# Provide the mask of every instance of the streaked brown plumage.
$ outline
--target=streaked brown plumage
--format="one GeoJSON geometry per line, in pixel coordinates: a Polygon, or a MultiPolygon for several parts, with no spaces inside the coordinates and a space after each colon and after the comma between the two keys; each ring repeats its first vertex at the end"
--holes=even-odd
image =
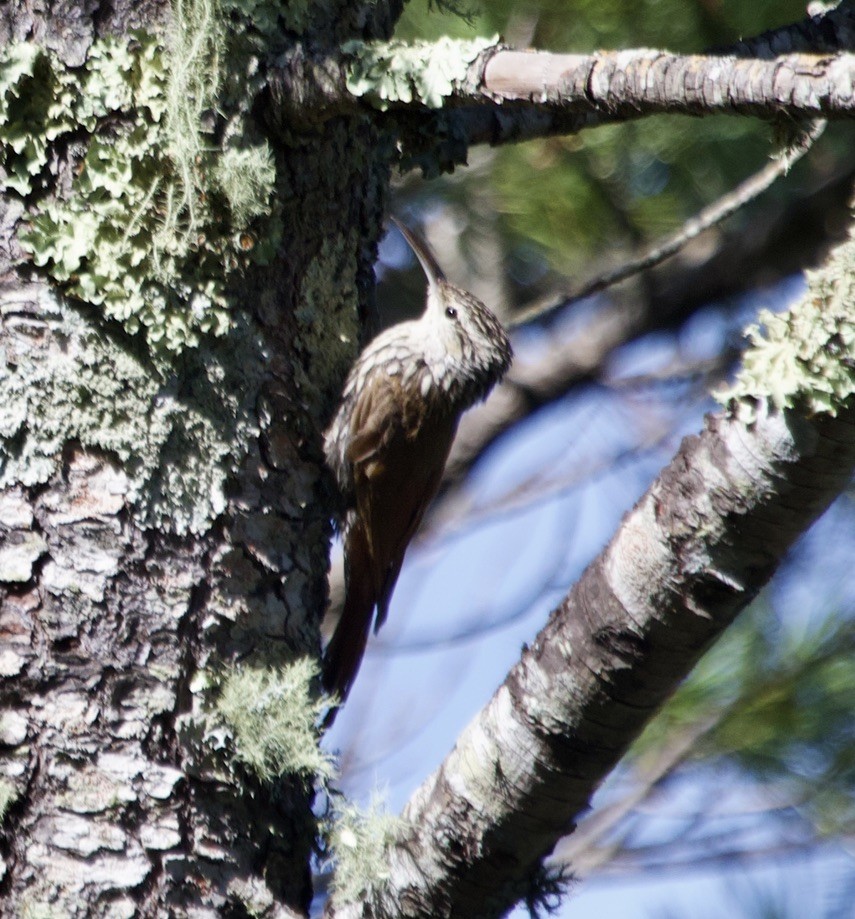
{"type": "Polygon", "coordinates": [[[506,333],[494,315],[475,297],[448,282],[425,243],[395,222],[420,260],[428,280],[426,309],[418,320],[403,322],[381,333],[364,349],[347,378],[340,407],[325,436],[325,454],[344,497],[347,510],[343,524],[345,546],[346,590],[343,613],[324,656],[324,687],[343,702],[349,692],[363,655],[375,607],[375,632],[385,621],[390,600],[408,545],[439,485],[459,419],[463,412],[486,395],[511,364],[511,348],[506,333]]]}

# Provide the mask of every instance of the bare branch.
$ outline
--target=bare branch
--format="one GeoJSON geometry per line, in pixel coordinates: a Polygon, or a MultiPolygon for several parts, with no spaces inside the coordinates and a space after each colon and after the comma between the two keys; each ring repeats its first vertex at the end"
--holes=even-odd
{"type": "Polygon", "coordinates": [[[470,98],[494,101],[570,107],[578,113],[593,112],[624,120],[646,115],[677,112],[690,115],[745,114],[766,117],[784,114],[794,118],[817,115],[830,118],[851,117],[855,114],[852,91],[855,80],[855,54],[843,53],[830,58],[812,54],[793,54],[767,59],[691,55],[683,56],[658,50],[634,49],[583,55],[525,51],[500,50],[487,60],[479,88],[470,98]]]}
{"type": "MultiPolygon", "coordinates": [[[[564,105],[543,105],[545,99],[536,93],[545,87],[535,73],[533,81],[535,93],[524,101],[509,103],[508,97],[500,96],[501,106],[488,108],[477,94],[483,89],[489,91],[485,84],[473,88],[476,101],[465,107],[448,113],[450,130],[468,144],[485,143],[495,145],[575,133],[584,129],[615,120],[617,113],[608,107],[585,106],[578,109],[567,98],[564,105]]],[[[774,61],[779,55],[816,53],[826,55],[855,48],[855,10],[851,3],[842,3],[837,8],[710,52],[720,60],[752,58],[768,62],[774,61]]],[[[520,89],[509,58],[504,61],[497,76],[508,73],[511,91],[520,89]]],[[[560,63],[554,59],[547,62],[553,70],[560,70],[560,63]]],[[[510,53],[524,56],[527,52],[515,52],[510,53]]],[[[583,93],[588,91],[583,82],[583,93]]]]}
{"type": "Polygon", "coordinates": [[[678,252],[699,235],[729,217],[763,193],[780,177],[785,174],[809,151],[825,129],[826,122],[818,121],[801,137],[798,143],[790,147],[780,156],[692,217],[674,234],[656,242],[638,255],[607,271],[593,277],[559,299],[546,304],[532,306],[516,315],[510,324],[511,328],[545,317],[578,301],[599,292],[644,270],[652,268],[678,252]]]}
{"type": "MultiPolygon", "coordinates": [[[[488,704],[464,732],[447,760],[414,794],[404,812],[407,827],[389,853],[388,881],[371,889],[360,903],[327,910],[334,916],[499,916],[528,892],[539,863],[586,809],[595,790],[645,725],[710,644],[769,580],[790,545],[848,484],[855,462],[855,384],[839,390],[850,394],[834,416],[777,410],[759,396],[738,404],[745,410],[708,417],[704,432],[687,440],[623,523],[608,547],[589,567],[488,704]]],[[[851,322],[851,283],[845,280],[855,251],[852,241],[840,247],[816,279],[801,308],[813,315],[824,302],[828,328],[792,343],[794,354],[805,348],[831,362],[847,380],[851,351],[838,355],[836,325],[851,322]],[[817,350],[816,334],[828,334],[828,347],[817,350]]],[[[813,398],[813,379],[796,375],[803,398],[813,398]]],[[[761,388],[756,354],[752,379],[761,388]]],[[[784,370],[768,369],[777,379],[784,370]]]]}
{"type": "MultiPolygon", "coordinates": [[[[378,44],[344,54],[311,54],[297,46],[270,77],[271,89],[282,123],[317,125],[338,114],[379,110],[378,118],[397,119],[405,150],[415,163],[424,141],[426,123],[442,122],[458,158],[471,143],[497,144],[575,132],[594,125],[666,112],[701,115],[718,113],[752,115],[767,118],[852,118],[855,112],[852,88],[855,76],[855,12],[848,3],[835,10],[761,35],[709,55],[680,55],[658,50],[640,49],[584,55],[510,50],[496,44],[481,52],[440,101],[426,97],[418,77],[429,66],[430,50],[426,48],[409,76],[401,70],[390,84],[388,67],[376,66],[377,76],[348,85],[348,73],[362,54],[392,55],[392,49],[378,44]]],[[[437,54],[448,59],[448,48],[438,48],[437,54]]]]}
{"type": "MultiPolygon", "coordinates": [[[[634,288],[629,295],[619,295],[606,302],[571,341],[555,341],[537,362],[526,365],[519,363],[486,403],[463,418],[446,471],[446,489],[463,478],[470,467],[496,439],[514,425],[598,374],[609,356],[617,348],[649,332],[679,325],[703,306],[718,299],[732,297],[817,264],[832,242],[840,239],[847,216],[846,202],[854,177],[849,171],[823,186],[782,205],[773,204],[752,219],[750,233],[741,229],[723,233],[702,256],[689,250],[676,261],[653,272],[644,289],[634,288]]],[[[555,295],[546,302],[550,308],[565,300],[555,295]]]]}
{"type": "MultiPolygon", "coordinates": [[[[390,855],[390,883],[368,909],[378,916],[394,915],[387,904],[404,904],[407,916],[497,916],[523,894],[527,877],[587,806],[591,795],[653,713],[703,652],[771,575],[789,545],[845,486],[855,462],[855,410],[833,419],[807,419],[762,409],[751,427],[724,416],[712,417],[701,437],[690,438],[628,518],[606,551],[594,562],[478,718],[467,729],[442,767],[416,792],[404,813],[412,829],[390,855]],[[451,836],[458,840],[452,852],[446,846],[451,836]]],[[[336,911],[335,916],[365,915],[360,908],[336,911]]]]}

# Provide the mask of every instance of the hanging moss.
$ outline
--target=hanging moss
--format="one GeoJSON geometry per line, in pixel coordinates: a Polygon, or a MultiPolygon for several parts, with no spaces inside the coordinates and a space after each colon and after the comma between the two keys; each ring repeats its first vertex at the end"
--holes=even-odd
{"type": "Polygon", "coordinates": [[[236,756],[266,782],[288,776],[300,776],[311,782],[316,778],[330,778],[333,772],[332,761],[318,746],[317,723],[325,707],[325,702],[314,697],[311,684],[318,676],[318,664],[310,658],[302,658],[283,666],[238,664],[224,675],[215,704],[217,713],[232,734],[236,756]]]}
{"type": "Polygon", "coordinates": [[[389,876],[389,849],[400,840],[408,825],[404,819],[386,812],[378,796],[374,796],[368,808],[364,809],[338,798],[330,828],[330,840],[335,870],[332,876],[332,900],[339,907],[364,899],[372,890],[380,886],[389,876]]]}

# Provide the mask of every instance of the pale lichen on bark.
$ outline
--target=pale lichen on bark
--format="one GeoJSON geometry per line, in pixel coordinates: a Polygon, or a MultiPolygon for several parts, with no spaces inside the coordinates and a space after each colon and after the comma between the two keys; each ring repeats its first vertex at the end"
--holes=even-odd
{"type": "MultiPolygon", "coordinates": [[[[15,833],[27,838],[26,859],[13,858],[19,914],[86,915],[89,890],[99,886],[105,915],[131,917],[137,906],[127,892],[145,883],[155,867],[148,852],[175,846],[179,837],[178,802],[171,798],[182,771],[151,759],[145,752],[153,721],[175,708],[175,695],[167,685],[180,673],[180,648],[151,626],[168,602],[182,604],[181,588],[168,595],[136,585],[147,593],[143,609],[130,601],[119,619],[103,616],[118,577],[126,572],[129,556],[141,559],[132,529],[122,520],[128,481],[104,452],[75,447],[64,450],[63,476],[33,502],[30,492],[14,489],[5,491],[0,522],[8,534],[36,533],[47,549],[25,581],[4,584],[1,627],[3,675],[19,679],[6,687],[2,737],[5,748],[0,770],[22,805],[37,799],[38,806],[15,813],[15,833]],[[139,805],[144,799],[152,813],[144,833],[128,835],[117,821],[130,802],[139,805]],[[97,648],[109,664],[107,673],[80,663],[97,648]],[[139,648],[132,636],[148,622],[147,642],[139,648]],[[103,746],[104,731],[111,735],[112,744],[103,746]]],[[[172,572],[173,589],[199,576],[186,564],[182,575],[172,572]]],[[[168,611],[167,622],[183,615],[181,605],[168,611]]]]}
{"type": "Polygon", "coordinates": [[[346,43],[342,49],[346,56],[346,86],[350,93],[365,100],[380,110],[387,110],[392,103],[418,103],[432,109],[441,108],[463,86],[471,66],[485,49],[497,46],[498,36],[468,40],[455,40],[445,37],[433,42],[421,41],[412,42],[394,41],[366,43],[358,40],[346,43]]]}
{"type": "Polygon", "coordinates": [[[778,408],[800,406],[812,413],[835,414],[850,402],[855,392],[855,238],[851,237],[834,251],[823,271],[807,273],[808,289],[798,302],[782,313],[763,310],[747,333],[751,343],[743,357],[742,368],[731,386],[723,389],[717,396],[747,420],[751,417],[755,398],[766,397],[778,408]]]}
{"type": "Polygon", "coordinates": [[[74,309],[57,300],[46,288],[33,286],[26,292],[8,288],[0,293],[0,311],[9,332],[27,328],[26,348],[9,341],[5,366],[0,369],[0,399],[6,408],[0,424],[0,486],[44,484],[56,473],[63,446],[71,440],[112,454],[122,463],[127,482],[123,492],[127,503],[140,505],[140,518],[151,525],[165,525],[177,532],[202,532],[225,507],[224,486],[234,467],[234,446],[258,431],[251,398],[257,383],[260,349],[250,336],[232,335],[230,349],[207,346],[199,352],[197,376],[189,390],[181,388],[176,377],[162,364],[158,365],[130,342],[103,334],[74,309]]]}

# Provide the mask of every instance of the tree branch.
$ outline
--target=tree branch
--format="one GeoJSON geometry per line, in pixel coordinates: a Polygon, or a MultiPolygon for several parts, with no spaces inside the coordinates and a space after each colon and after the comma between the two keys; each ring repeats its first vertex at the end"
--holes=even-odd
{"type": "MultiPolygon", "coordinates": [[[[833,242],[839,241],[847,214],[846,201],[852,186],[853,174],[848,172],[806,194],[798,195],[784,205],[773,203],[752,219],[750,233],[743,228],[724,232],[701,259],[695,251],[652,272],[644,291],[634,287],[629,295],[619,293],[603,305],[572,340],[556,340],[536,363],[525,365],[518,363],[485,404],[463,417],[446,470],[446,489],[459,481],[492,443],[514,425],[596,375],[615,349],[652,331],[678,326],[703,306],[720,299],[734,297],[817,264],[833,242]]],[[[578,288],[550,298],[547,313],[566,303],[578,294],[578,288]]],[[[438,504],[433,512],[442,517],[438,504]]]]}
{"type": "Polygon", "coordinates": [[[698,55],[683,56],[657,50],[639,49],[603,52],[588,55],[500,50],[486,61],[478,87],[469,98],[492,105],[497,102],[517,102],[549,107],[567,107],[578,113],[590,112],[621,120],[655,114],[676,112],[689,115],[738,114],[766,117],[782,114],[795,118],[820,115],[832,118],[851,117],[855,111],[852,88],[855,77],[855,54],[845,53],[830,57],[808,54],[788,54],[770,60],[698,55]]]}
{"type": "MultiPolygon", "coordinates": [[[[710,644],[767,581],[791,542],[818,516],[845,485],[855,463],[855,413],[814,421],[763,409],[753,426],[722,416],[712,417],[701,437],[690,438],[628,518],[606,551],[593,563],[491,701],[462,736],[446,762],[414,795],[404,814],[411,828],[390,857],[390,882],[371,904],[377,916],[497,916],[523,895],[532,870],[586,808],[598,784],[615,765],[646,722],[710,644]],[[405,905],[401,913],[388,909],[395,902],[405,905]],[[456,839],[454,852],[447,850],[449,836],[456,839]]],[[[367,915],[355,906],[335,916],[367,915]]]]}
{"type": "MultiPolygon", "coordinates": [[[[414,794],[403,814],[408,826],[388,855],[388,881],[371,889],[361,903],[327,910],[332,916],[499,916],[528,892],[539,862],[588,808],[592,794],[646,723],[706,649],[767,582],[792,542],[817,518],[848,483],[855,463],[855,385],[851,380],[836,416],[776,410],[762,397],[736,404],[731,412],[709,417],[703,434],[688,439],[624,522],[606,550],[592,563],[479,716],[470,724],[445,762],[414,794]]],[[[831,328],[851,326],[851,272],[855,242],[841,246],[800,307],[817,311],[823,301],[831,328]]],[[[844,369],[855,363],[850,336],[841,353],[836,333],[830,336],[819,363],[838,360],[844,369]]],[[[806,345],[816,357],[816,327],[812,327],[809,345],[792,339],[794,353],[806,345]]],[[[812,399],[812,379],[801,379],[798,391],[812,399]]],[[[783,366],[769,366],[769,375],[785,375],[783,366]]],[[[756,379],[759,360],[750,361],[756,379]]]]}
{"type": "MultiPolygon", "coordinates": [[[[636,84],[631,97],[627,96],[621,75],[613,70],[618,52],[604,53],[603,67],[598,66],[599,55],[549,55],[542,52],[503,50],[492,56],[488,50],[470,75],[469,105],[448,113],[450,131],[467,145],[482,143],[497,145],[542,137],[569,134],[604,123],[651,113],[633,110],[635,98],[647,105],[653,103],[657,93],[650,97],[636,84]],[[592,79],[592,98],[588,98],[588,85],[584,78],[575,84],[579,95],[569,95],[567,83],[562,77],[564,69],[580,77],[585,70],[592,79]],[[537,73],[537,66],[545,67],[545,73],[537,73]]],[[[740,61],[736,71],[748,80],[737,88],[736,98],[747,104],[756,75],[763,82],[775,84],[777,66],[781,56],[792,55],[792,63],[801,58],[821,66],[832,55],[855,48],[855,5],[844,1],[837,8],[707,53],[709,57],[679,57],[655,51],[628,52],[647,77],[652,59],[645,60],[645,55],[659,57],[659,65],[666,68],[669,79],[689,80],[674,98],[670,83],[664,87],[669,101],[681,97],[713,97],[727,75],[731,61],[740,61]],[[710,78],[710,85],[697,84],[702,71],[710,78]],[[764,65],[756,71],[752,68],[761,61],[764,65]],[[825,58],[812,58],[819,53],[825,58]]],[[[720,111],[734,114],[726,99],[720,111]]],[[[851,63],[848,85],[851,98],[851,63]]],[[[659,104],[670,104],[660,95],[659,104]]],[[[840,88],[845,98],[847,83],[840,88]]],[[[667,107],[656,111],[674,111],[667,107]]],[[[768,108],[762,115],[770,116],[768,108]]]]}
{"type": "Polygon", "coordinates": [[[654,242],[639,254],[592,278],[561,298],[545,304],[536,304],[516,314],[510,324],[512,328],[543,318],[643,271],[653,268],[683,249],[691,240],[731,216],[767,190],[777,179],[786,174],[813,146],[825,129],[826,121],[816,121],[787,149],[777,158],[743,181],[732,190],[707,206],[684,223],[676,233],[654,242]]]}
{"type": "Polygon", "coordinates": [[[416,162],[427,132],[435,155],[436,136],[449,135],[458,155],[472,143],[496,144],[575,132],[599,124],[665,112],[698,115],[723,113],[800,119],[805,117],[850,118],[855,114],[855,53],[855,12],[848,3],[835,10],[762,35],[709,55],[680,55],[652,49],[605,51],[589,55],[510,50],[497,45],[458,44],[351,43],[343,53],[310,54],[298,46],[270,78],[271,91],[282,123],[315,126],[336,115],[375,109],[396,120],[406,148],[416,162]],[[425,129],[438,120],[443,123],[443,132],[425,129]]]}

